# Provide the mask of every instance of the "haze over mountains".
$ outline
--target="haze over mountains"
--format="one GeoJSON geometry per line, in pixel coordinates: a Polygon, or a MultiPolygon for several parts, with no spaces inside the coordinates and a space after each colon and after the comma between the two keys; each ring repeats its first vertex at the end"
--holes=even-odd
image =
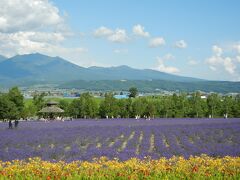
{"type": "Polygon", "coordinates": [[[180,86],[192,87],[188,90],[201,90],[200,84],[204,87],[206,82],[210,88],[212,85],[214,90],[218,89],[228,89],[227,91],[239,89],[237,88],[240,87],[238,82],[231,82],[231,88],[227,87],[226,82],[217,82],[216,86],[214,86],[214,81],[205,81],[204,80],[188,77],[184,77],[165,73],[149,69],[135,69],[127,66],[109,67],[91,67],[87,68],[81,67],[59,57],[52,57],[36,53],[34,54],[18,55],[8,59],[0,55],[0,87],[7,87],[15,85],[24,86],[34,84],[41,84],[52,83],[61,85],[61,87],[78,88],[82,88],[90,90],[95,88],[97,90],[120,90],[128,88],[128,86],[141,85],[140,89],[143,88],[151,91],[155,89],[163,89],[168,90],[170,85],[171,90],[177,89],[181,90],[180,86]],[[130,80],[124,84],[122,80],[130,80]]]}
{"type": "Polygon", "coordinates": [[[198,81],[198,79],[191,78],[178,76],[157,71],[148,69],[141,70],[139,69],[134,69],[127,66],[109,67],[110,68],[100,67],[91,67],[87,68],[81,67],[59,57],[52,57],[36,53],[37,54],[18,55],[11,58],[7,59],[2,58],[0,65],[0,76],[2,80],[21,81],[33,81],[62,82],[76,80],[120,80],[124,79],[135,80],[147,80],[156,79],[178,81],[198,81]]]}

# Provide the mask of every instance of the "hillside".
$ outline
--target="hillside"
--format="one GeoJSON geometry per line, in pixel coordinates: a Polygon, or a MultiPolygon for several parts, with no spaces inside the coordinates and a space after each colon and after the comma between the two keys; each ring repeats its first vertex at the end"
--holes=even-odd
{"type": "Polygon", "coordinates": [[[240,93],[240,82],[217,81],[208,81],[186,82],[167,81],[163,80],[154,80],[150,81],[146,80],[130,80],[124,81],[114,80],[92,81],[85,81],[79,80],[81,81],[75,81],[66,83],[59,86],[61,88],[75,88],[89,90],[104,91],[108,90],[112,91],[117,90],[127,91],[130,87],[137,87],[140,91],[145,92],[155,92],[160,90],[175,91],[177,90],[187,92],[191,92],[199,90],[207,92],[217,92],[221,93],[236,92],[240,93]]]}
{"type": "Polygon", "coordinates": [[[222,92],[239,92],[240,87],[239,82],[233,82],[209,81],[188,77],[179,76],[149,69],[135,69],[124,65],[115,67],[91,67],[87,68],[76,65],[60,57],[52,57],[36,53],[34,54],[18,55],[8,59],[0,55],[0,87],[19,86],[30,86],[34,84],[56,84],[63,88],[77,88],[89,90],[128,90],[129,87],[134,86],[145,92],[152,92],[160,89],[174,91],[172,90],[187,91],[194,91],[196,90],[222,92]]]}
{"type": "Polygon", "coordinates": [[[7,59],[7,58],[1,55],[0,56],[0,63],[7,59]]]}
{"type": "Polygon", "coordinates": [[[4,86],[33,84],[36,83],[56,83],[58,84],[71,81],[78,80],[87,80],[85,81],[94,80],[120,80],[124,79],[133,80],[150,80],[154,79],[167,80],[182,82],[200,81],[200,79],[179,76],[148,69],[135,69],[127,66],[109,67],[92,67],[86,68],[73,64],[66,60],[59,57],[52,57],[36,53],[37,54],[18,55],[11,58],[0,61],[0,83],[4,86]]]}

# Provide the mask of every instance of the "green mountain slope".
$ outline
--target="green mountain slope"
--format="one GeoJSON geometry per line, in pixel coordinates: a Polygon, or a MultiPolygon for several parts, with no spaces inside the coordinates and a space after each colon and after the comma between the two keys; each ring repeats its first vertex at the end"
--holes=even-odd
{"type": "Polygon", "coordinates": [[[137,87],[140,91],[145,92],[155,92],[160,90],[175,91],[177,90],[187,92],[191,92],[199,90],[207,92],[218,92],[222,93],[235,92],[240,92],[240,82],[217,81],[210,81],[188,82],[178,82],[174,81],[156,80],[149,81],[145,80],[131,80],[123,81],[115,80],[93,81],[83,81],[79,80],[81,81],[75,81],[66,83],[59,86],[59,87],[64,88],[75,88],[89,90],[95,90],[97,91],[108,90],[112,91],[117,90],[127,91],[130,87],[137,87]]]}
{"type": "Polygon", "coordinates": [[[20,83],[38,82],[45,83],[59,83],[76,80],[119,80],[123,79],[136,80],[146,80],[155,79],[190,82],[191,81],[199,81],[201,80],[193,78],[187,77],[183,77],[147,69],[142,70],[140,69],[136,69],[126,66],[110,67],[106,68],[102,67],[93,67],[87,68],[81,67],[59,57],[52,57],[36,53],[37,54],[18,55],[8,59],[0,62],[0,83],[20,83]]]}

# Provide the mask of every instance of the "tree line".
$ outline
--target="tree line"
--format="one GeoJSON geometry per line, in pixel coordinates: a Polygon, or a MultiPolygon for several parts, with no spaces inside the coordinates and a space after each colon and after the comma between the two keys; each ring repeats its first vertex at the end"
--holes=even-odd
{"type": "MultiPolygon", "coordinates": [[[[230,96],[221,96],[214,93],[209,95],[206,99],[202,99],[199,92],[192,93],[191,96],[183,93],[181,94],[175,94],[167,96],[135,97],[137,95],[136,90],[131,90],[130,97],[126,99],[115,99],[113,93],[106,93],[103,99],[95,98],[89,93],[83,93],[79,98],[69,101],[62,99],[59,102],[59,107],[65,111],[63,116],[67,117],[80,118],[134,118],[138,117],[153,118],[206,118],[210,117],[214,118],[223,117],[240,117],[240,94],[234,97],[230,96]]],[[[10,89],[8,93],[0,94],[0,120],[17,119],[21,118],[25,119],[29,117],[38,116],[39,114],[39,110],[45,106],[46,101],[44,97],[46,94],[35,95],[30,103],[24,103],[24,98],[18,88],[16,87],[10,89]]]]}

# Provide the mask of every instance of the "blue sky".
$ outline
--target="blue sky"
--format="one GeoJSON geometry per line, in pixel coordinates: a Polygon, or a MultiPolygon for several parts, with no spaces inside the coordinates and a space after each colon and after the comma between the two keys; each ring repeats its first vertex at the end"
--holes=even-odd
{"type": "MultiPolygon", "coordinates": [[[[73,0],[69,1],[63,0],[35,0],[42,3],[29,5],[30,0],[23,0],[21,5],[16,3],[16,7],[23,6],[23,8],[33,8],[32,15],[39,10],[39,13],[46,11],[46,17],[40,17],[36,13],[36,20],[40,23],[37,25],[30,21],[28,22],[26,17],[30,17],[25,11],[22,17],[26,16],[23,20],[25,23],[15,27],[0,29],[0,33],[5,34],[15,34],[19,41],[18,46],[13,48],[15,50],[10,52],[0,46],[0,53],[4,55],[9,56],[16,54],[31,53],[36,51],[53,56],[60,56],[82,66],[110,66],[127,65],[136,68],[144,69],[148,68],[175,74],[200,78],[218,80],[227,80],[236,81],[240,80],[240,25],[239,21],[240,17],[240,1],[236,0],[227,1],[223,0],[203,0],[199,1],[185,0],[168,0],[163,1],[151,0],[123,0],[119,1],[107,0],[73,0]],[[22,5],[25,1],[29,3],[25,6],[22,5]],[[30,32],[35,33],[36,40],[30,32]],[[21,27],[29,27],[25,29],[21,27]]],[[[1,22],[1,12],[0,14],[0,23],[5,22],[3,17],[1,22]]],[[[4,8],[6,9],[13,5],[9,5],[4,8]]],[[[6,10],[5,15],[10,12],[6,10]]],[[[12,19],[6,18],[9,22],[12,19]]],[[[6,5],[8,1],[4,0],[6,5]]]]}

